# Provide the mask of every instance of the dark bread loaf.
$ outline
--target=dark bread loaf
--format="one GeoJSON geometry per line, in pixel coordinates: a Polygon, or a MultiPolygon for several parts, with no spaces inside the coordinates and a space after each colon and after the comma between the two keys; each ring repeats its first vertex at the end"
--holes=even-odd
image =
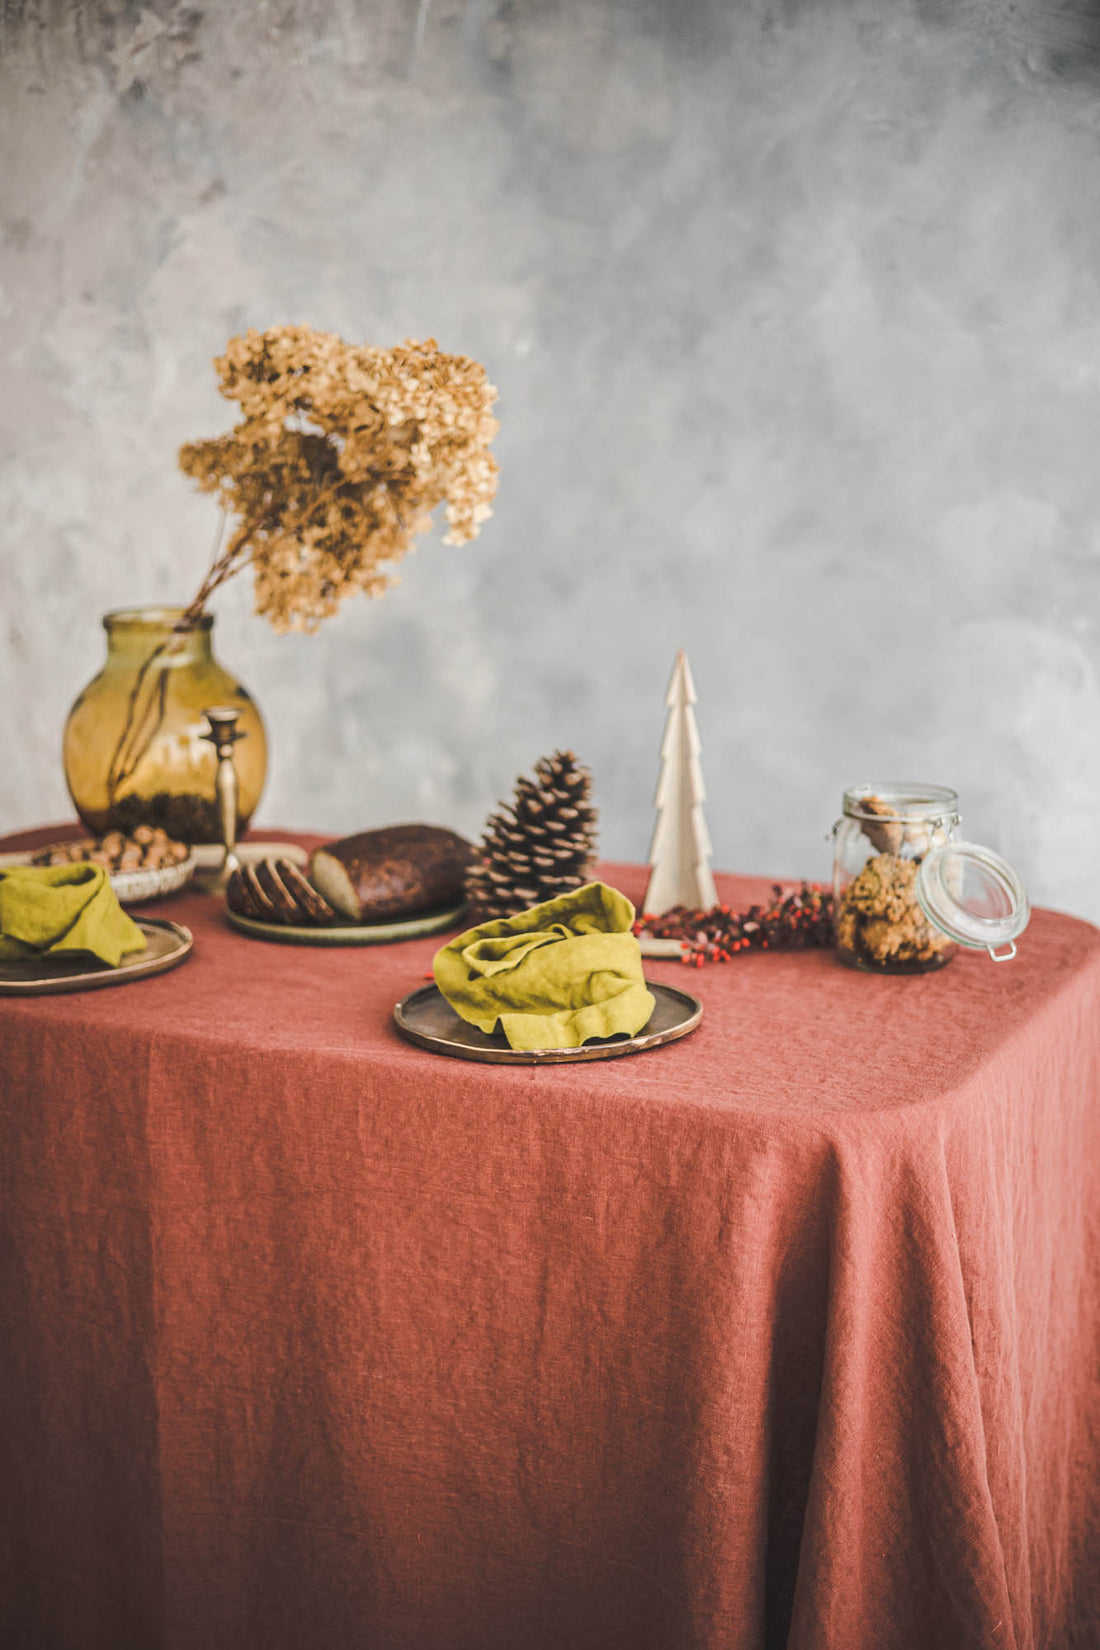
{"type": "Polygon", "coordinates": [[[261,920],[277,920],[275,909],[259,882],[254,864],[244,864],[241,868],[231,879],[226,891],[227,902],[233,906],[232,892],[236,879],[240,878],[243,903],[235,908],[243,910],[246,915],[250,914],[261,920]],[[251,902],[251,908],[247,902],[251,902]]]}
{"type": "Polygon", "coordinates": [[[261,919],[268,915],[258,893],[251,885],[246,873],[251,870],[251,867],[239,867],[232,872],[225,890],[226,902],[230,909],[250,918],[261,919]]]}
{"type": "Polygon", "coordinates": [[[229,908],[245,916],[262,921],[305,926],[333,926],[337,917],[328,904],[289,860],[278,858],[243,865],[233,872],[226,887],[226,901],[229,908]]]}
{"type": "Polygon", "coordinates": [[[288,925],[296,923],[298,915],[298,904],[286,888],[281,876],[278,862],[272,858],[256,862],[254,867],[259,888],[270,903],[275,919],[288,925]]]}
{"type": "Polygon", "coordinates": [[[330,926],[336,922],[336,914],[328,903],[310,883],[301,870],[288,860],[278,859],[276,866],[284,887],[290,896],[295,900],[302,915],[297,919],[319,926],[330,926]]]}
{"type": "Polygon", "coordinates": [[[366,831],[326,845],[313,853],[310,864],[310,881],[338,913],[353,920],[366,923],[397,920],[463,902],[466,869],[475,852],[468,841],[450,829],[420,824],[405,824],[366,831]]]}

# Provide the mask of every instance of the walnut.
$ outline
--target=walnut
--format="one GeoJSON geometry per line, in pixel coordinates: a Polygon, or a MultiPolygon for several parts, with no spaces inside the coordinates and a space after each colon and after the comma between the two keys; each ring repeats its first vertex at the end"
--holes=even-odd
{"type": "Polygon", "coordinates": [[[130,838],[117,830],[109,832],[100,839],[85,838],[71,842],[52,845],[41,850],[33,856],[31,863],[37,865],[50,865],[85,862],[100,865],[111,874],[158,868],[182,862],[188,858],[190,850],[187,844],[170,839],[162,829],[139,825],[130,838]]]}

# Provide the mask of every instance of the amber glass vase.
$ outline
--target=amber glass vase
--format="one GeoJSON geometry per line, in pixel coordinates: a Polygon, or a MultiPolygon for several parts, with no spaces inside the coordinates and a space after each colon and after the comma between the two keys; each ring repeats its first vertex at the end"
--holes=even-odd
{"type": "Polygon", "coordinates": [[[63,738],[64,770],[68,788],[83,824],[96,835],[115,828],[129,832],[140,823],[163,827],[174,838],[194,844],[221,841],[215,786],[217,760],[213,747],[201,737],[207,726],[203,712],[211,706],[231,706],[239,711],[238,727],[246,736],[233,751],[238,778],[238,835],[244,831],[259,801],[266,774],[266,735],[260,712],[245,688],[214,658],[211,645],[213,616],[207,613],[180,630],[181,608],[136,608],[108,612],[102,620],[107,636],[107,659],[101,671],[81,692],[68,715],[63,738]]]}

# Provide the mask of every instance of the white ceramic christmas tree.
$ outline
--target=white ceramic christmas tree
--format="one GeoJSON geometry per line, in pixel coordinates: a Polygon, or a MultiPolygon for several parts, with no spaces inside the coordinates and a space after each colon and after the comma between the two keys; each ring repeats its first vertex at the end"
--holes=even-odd
{"type": "Polygon", "coordinates": [[[656,796],[657,819],[649,852],[650,872],[643,907],[645,914],[659,914],[677,905],[710,910],[718,901],[709,859],[712,850],[702,809],[705,793],[700,762],[700,743],[692,707],[697,699],[686,655],[681,649],[677,654],[665,702],[670,708],[661,749],[661,767],[656,796]]]}

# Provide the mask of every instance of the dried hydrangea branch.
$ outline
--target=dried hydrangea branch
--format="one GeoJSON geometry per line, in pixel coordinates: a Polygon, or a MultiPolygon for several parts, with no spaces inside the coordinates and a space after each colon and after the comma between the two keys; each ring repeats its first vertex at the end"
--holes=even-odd
{"type": "MultiPolygon", "coordinates": [[[[262,505],[266,519],[237,565],[218,569],[217,584],[248,564],[254,572],[256,608],[278,629],[313,629],[355,588],[376,597],[393,582],[388,569],[409,551],[438,504],[444,504],[449,528],[444,542],[468,543],[490,514],[498,469],[487,449],[498,427],[489,410],[497,396],[482,367],[469,358],[441,353],[434,341],[410,341],[388,350],[346,344],[339,338],[303,327],[279,327],[233,339],[216,365],[223,395],[240,404],[243,418],[227,436],[184,446],[180,465],[205,490],[215,493],[230,513],[248,518],[262,505]]],[[[239,529],[233,545],[245,542],[239,529]]]]}
{"type": "Polygon", "coordinates": [[[246,565],[251,549],[250,543],[251,535],[262,527],[262,518],[241,532],[235,534],[228,548],[214,558],[197,593],[183,613],[175,628],[182,630],[192,629],[205,610],[207,602],[215,590],[246,565]]]}
{"type": "Polygon", "coordinates": [[[142,688],[155,661],[167,650],[169,643],[165,641],[159,644],[142,664],[128,698],[126,717],[108,769],[107,789],[109,802],[113,807],[120,787],[131,777],[149,748],[163,721],[166,703],[167,670],[161,671],[157,682],[152,689],[140,722],[136,728],[134,722],[142,688]],[[150,718],[149,712],[155,708],[155,714],[150,718]]]}
{"type": "Polygon", "coordinates": [[[202,583],[168,638],[155,649],[137,673],[107,781],[111,800],[132,776],[162,725],[167,679],[164,669],[143,700],[152,669],[177,638],[195,626],[216,589],[247,567],[253,570],[256,609],[278,630],[313,630],[354,589],[378,597],[393,583],[389,569],[409,551],[441,503],[449,524],[444,543],[468,543],[491,513],[498,468],[488,449],[498,427],[490,411],[497,395],[479,362],[441,352],[433,339],[383,349],[354,345],[307,327],[282,326],[233,338],[215,364],[222,394],[239,405],[243,417],[228,435],[181,447],[180,467],[239,521],[224,551],[219,543],[202,583]]]}

